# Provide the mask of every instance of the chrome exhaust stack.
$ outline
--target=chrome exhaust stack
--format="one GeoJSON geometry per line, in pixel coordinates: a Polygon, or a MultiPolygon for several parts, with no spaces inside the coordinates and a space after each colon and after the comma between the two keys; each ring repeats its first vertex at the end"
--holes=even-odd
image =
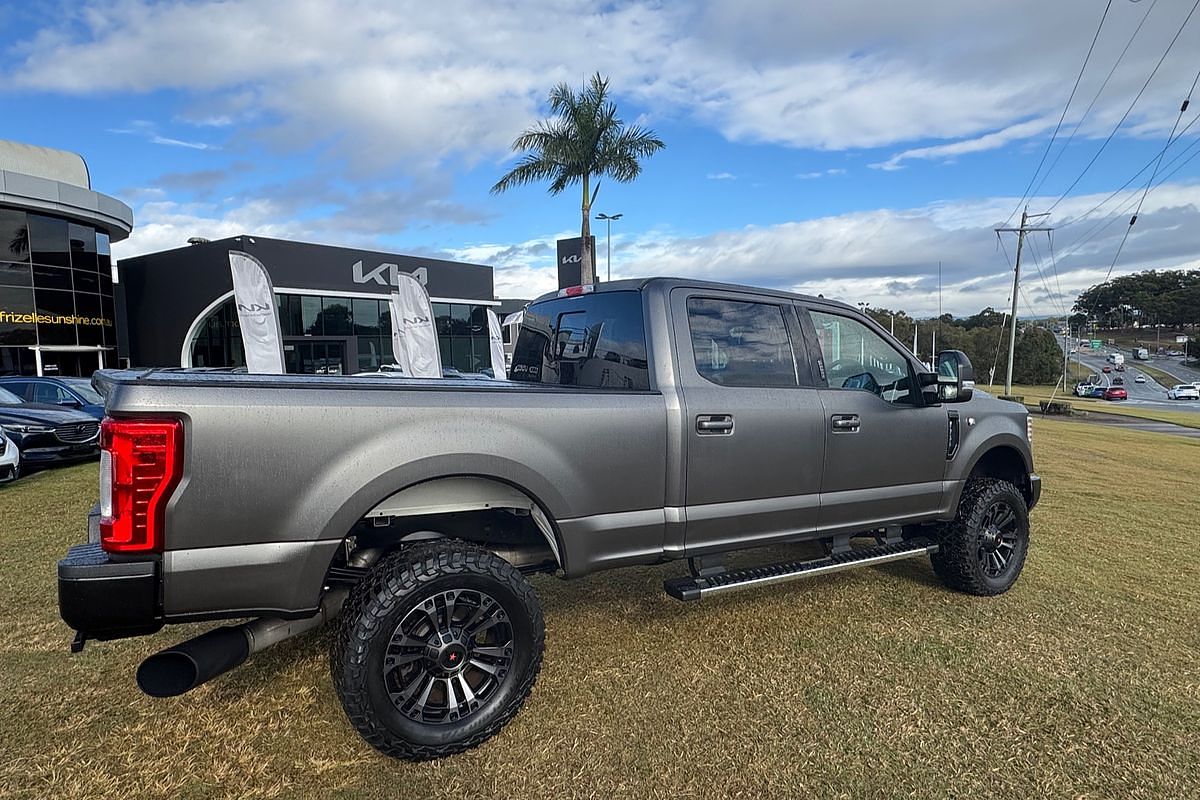
{"type": "Polygon", "coordinates": [[[285,640],[319,627],[338,614],[348,593],[345,588],[327,592],[316,615],[303,619],[259,618],[240,625],[219,627],[149,657],[137,669],[137,683],[142,692],[155,697],[169,697],[181,695],[202,684],[243,664],[252,654],[285,640]]]}

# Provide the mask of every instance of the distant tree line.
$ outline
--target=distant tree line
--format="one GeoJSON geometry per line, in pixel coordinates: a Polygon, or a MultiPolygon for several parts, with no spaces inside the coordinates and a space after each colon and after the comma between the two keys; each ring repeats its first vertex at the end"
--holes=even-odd
{"type": "MultiPolygon", "coordinates": [[[[1007,366],[1008,331],[1006,315],[989,307],[970,317],[957,318],[947,313],[936,319],[916,320],[904,312],[881,308],[867,308],[866,312],[886,329],[894,329],[896,338],[911,348],[915,325],[917,333],[917,354],[924,361],[932,362],[937,354],[931,353],[935,331],[937,351],[952,349],[966,353],[975,369],[977,383],[986,384],[992,379],[991,371],[995,366],[994,381],[1003,383],[1007,366]]],[[[1062,374],[1063,355],[1053,332],[1039,325],[1022,323],[1019,327],[1014,356],[1014,384],[1054,384],[1062,374]]]]}
{"type": "Polygon", "coordinates": [[[1135,322],[1141,325],[1163,325],[1179,328],[1200,326],[1200,270],[1151,270],[1122,276],[1092,287],[1081,293],[1073,308],[1072,327],[1091,319],[1101,328],[1123,328],[1133,326],[1135,322]]]}

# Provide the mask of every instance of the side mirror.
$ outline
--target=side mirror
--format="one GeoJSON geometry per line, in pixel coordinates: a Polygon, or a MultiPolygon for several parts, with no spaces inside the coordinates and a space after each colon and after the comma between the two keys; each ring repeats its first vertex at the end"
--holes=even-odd
{"type": "Polygon", "coordinates": [[[964,352],[955,350],[947,350],[939,353],[937,357],[937,382],[939,399],[943,402],[966,402],[972,398],[974,386],[974,371],[970,360],[964,352]]]}
{"type": "Polygon", "coordinates": [[[58,405],[62,406],[76,409],[81,408],[80,402],[74,399],[70,398],[64,398],[59,401],[58,405]]]}

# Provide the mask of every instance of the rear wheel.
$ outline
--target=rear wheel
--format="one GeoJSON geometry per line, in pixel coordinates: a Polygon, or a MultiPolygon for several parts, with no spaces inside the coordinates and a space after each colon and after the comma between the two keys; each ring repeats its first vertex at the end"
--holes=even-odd
{"type": "Polygon", "coordinates": [[[410,546],[383,559],[353,590],[342,611],[330,655],[333,680],[349,720],[368,743],[386,755],[412,760],[436,758],[469,749],[497,733],[517,712],[532,689],[541,664],[544,636],[542,613],[531,586],[515,567],[492,553],[460,541],[444,540],[410,546]]]}
{"type": "Polygon", "coordinates": [[[941,527],[939,538],[939,550],[930,557],[935,571],[948,587],[967,593],[984,596],[1000,594],[1008,590],[1016,581],[1023,567],[1029,544],[1028,509],[1023,495],[1012,483],[996,479],[970,479],[964,489],[954,521],[941,527]]]}

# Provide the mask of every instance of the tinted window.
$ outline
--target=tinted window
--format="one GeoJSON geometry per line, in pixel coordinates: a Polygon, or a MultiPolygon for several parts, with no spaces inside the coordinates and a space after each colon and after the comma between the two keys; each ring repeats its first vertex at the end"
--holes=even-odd
{"type": "Polygon", "coordinates": [[[644,391],[650,389],[641,298],[639,292],[602,292],[571,298],[555,299],[532,305],[526,310],[514,350],[510,378],[515,381],[536,382],[567,386],[644,391]]]}
{"type": "Polygon", "coordinates": [[[29,233],[24,212],[0,209],[0,260],[29,262],[29,233]]]}
{"type": "Polygon", "coordinates": [[[0,261],[0,286],[17,286],[28,287],[32,285],[32,274],[30,265],[26,263],[19,263],[0,261]]]}
{"type": "Polygon", "coordinates": [[[40,264],[64,267],[70,267],[69,229],[67,221],[29,213],[28,218],[30,242],[30,248],[32,252],[32,261],[36,264],[40,264]]]}
{"type": "Polygon", "coordinates": [[[71,260],[73,268],[95,272],[97,268],[96,237],[95,229],[73,223],[68,225],[69,243],[71,254],[71,260]]]}
{"type": "Polygon", "coordinates": [[[818,373],[824,375],[830,388],[869,391],[889,402],[911,404],[916,402],[916,394],[911,391],[911,379],[909,361],[903,354],[861,321],[849,317],[812,310],[810,316],[820,345],[823,363],[818,365],[818,373]]]}
{"type": "Polygon", "coordinates": [[[694,361],[699,374],[711,382],[725,386],[764,387],[797,386],[797,379],[794,358],[782,308],[773,304],[692,297],[688,299],[687,308],[694,361]]]}
{"type": "Polygon", "coordinates": [[[37,344],[35,307],[32,289],[0,286],[0,345],[28,345],[37,344]]]}
{"type": "Polygon", "coordinates": [[[35,302],[38,315],[37,322],[39,344],[77,345],[75,322],[75,309],[73,293],[65,291],[37,290],[35,294],[35,302]]]}

